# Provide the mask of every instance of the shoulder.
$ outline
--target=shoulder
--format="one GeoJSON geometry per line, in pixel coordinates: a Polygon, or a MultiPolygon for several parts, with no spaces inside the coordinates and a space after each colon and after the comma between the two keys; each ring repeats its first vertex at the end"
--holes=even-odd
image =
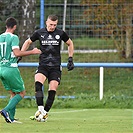
{"type": "Polygon", "coordinates": [[[40,29],[36,30],[35,30],[33,34],[32,35],[32,36],[37,37],[45,33],[46,35],[47,32],[45,28],[40,29]]]}
{"type": "Polygon", "coordinates": [[[62,29],[56,28],[55,31],[55,33],[61,35],[66,34],[62,29]]]}
{"type": "Polygon", "coordinates": [[[7,36],[8,37],[13,40],[19,40],[19,38],[16,34],[10,33],[4,33],[3,35],[7,36]]]}
{"type": "Polygon", "coordinates": [[[46,28],[42,28],[37,30],[34,32],[37,33],[46,32],[46,28]]]}
{"type": "Polygon", "coordinates": [[[64,32],[62,29],[56,28],[55,31],[58,32],[64,32]]]}
{"type": "Polygon", "coordinates": [[[14,37],[18,38],[18,36],[12,33],[6,32],[4,33],[2,33],[1,36],[7,36],[14,37]]]}
{"type": "Polygon", "coordinates": [[[11,33],[6,33],[12,38],[17,38],[19,37],[15,34],[11,33]]]}
{"type": "Polygon", "coordinates": [[[12,37],[17,38],[19,38],[17,35],[13,34],[12,37]]]}
{"type": "Polygon", "coordinates": [[[13,40],[19,41],[19,37],[17,35],[13,34],[11,34],[12,41],[13,40]]]}

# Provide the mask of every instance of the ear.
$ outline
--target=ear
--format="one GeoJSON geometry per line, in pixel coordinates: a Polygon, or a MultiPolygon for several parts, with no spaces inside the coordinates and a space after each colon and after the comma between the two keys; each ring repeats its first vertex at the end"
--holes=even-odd
{"type": "Polygon", "coordinates": [[[13,28],[15,30],[17,26],[15,24],[13,28]]]}

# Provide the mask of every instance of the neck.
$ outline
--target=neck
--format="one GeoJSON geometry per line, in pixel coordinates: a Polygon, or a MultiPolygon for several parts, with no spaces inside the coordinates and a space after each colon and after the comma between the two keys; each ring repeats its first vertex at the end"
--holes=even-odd
{"type": "Polygon", "coordinates": [[[14,33],[14,30],[12,29],[6,29],[5,33],[6,32],[14,33]]]}

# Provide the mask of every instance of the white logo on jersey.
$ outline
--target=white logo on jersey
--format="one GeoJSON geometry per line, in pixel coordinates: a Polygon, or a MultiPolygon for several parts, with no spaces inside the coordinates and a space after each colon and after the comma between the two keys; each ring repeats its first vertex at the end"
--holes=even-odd
{"type": "Polygon", "coordinates": [[[13,57],[11,58],[16,57],[13,52],[11,52],[11,57],[13,57]]]}
{"type": "Polygon", "coordinates": [[[53,39],[51,34],[50,36],[49,34],[48,39],[53,39]]]}
{"type": "Polygon", "coordinates": [[[45,35],[43,36],[42,34],[41,36],[43,39],[45,35]]]}
{"type": "Polygon", "coordinates": [[[43,44],[41,45],[59,45],[59,42],[55,40],[56,41],[52,40],[54,41],[46,41],[48,40],[40,42],[43,44]]]}
{"type": "Polygon", "coordinates": [[[60,39],[60,36],[58,35],[55,36],[56,39],[60,39]]]}

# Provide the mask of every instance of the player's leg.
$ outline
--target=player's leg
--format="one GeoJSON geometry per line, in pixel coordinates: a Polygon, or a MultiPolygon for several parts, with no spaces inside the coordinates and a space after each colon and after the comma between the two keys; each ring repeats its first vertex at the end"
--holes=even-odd
{"type": "Polygon", "coordinates": [[[8,104],[4,109],[7,110],[9,110],[9,115],[11,120],[14,121],[14,117],[16,112],[16,105],[21,101],[25,94],[25,90],[21,92],[18,92],[18,93],[14,95],[15,96],[11,98],[8,104]]]}
{"type": "MultiPolygon", "coordinates": [[[[43,106],[39,106],[38,105],[38,111],[39,109],[43,115],[43,117],[45,120],[46,121],[48,117],[48,113],[52,106],[55,98],[56,90],[58,86],[58,82],[54,80],[52,80],[51,82],[50,80],[49,87],[48,95],[44,108],[43,106]],[[41,108],[39,108],[39,107],[43,107],[41,108]]],[[[29,119],[34,119],[32,117],[29,119]]]]}
{"type": "Polygon", "coordinates": [[[11,120],[12,120],[16,119],[13,117],[15,117],[16,107],[16,105],[13,109],[8,111],[9,112],[9,116],[11,120]]]}
{"type": "Polygon", "coordinates": [[[22,99],[22,98],[23,97],[18,94],[17,94],[11,99],[10,100],[7,105],[6,107],[3,107],[5,108],[1,111],[1,115],[5,118],[6,122],[10,123],[14,121],[15,112],[16,106],[22,99]]]}
{"type": "Polygon", "coordinates": [[[44,105],[44,110],[48,112],[49,112],[49,111],[51,108],[53,104],[55,98],[56,92],[57,89],[59,84],[60,84],[61,76],[61,72],[60,67],[54,67],[53,69],[49,71],[48,82],[49,82],[49,86],[48,95],[45,106],[44,105]]]}
{"type": "MultiPolygon", "coordinates": [[[[21,101],[25,94],[25,91],[24,84],[19,71],[18,68],[9,68],[5,71],[3,71],[4,79],[2,81],[5,88],[10,91],[11,96],[13,96],[10,100],[7,105],[3,110],[4,111],[8,113],[11,112],[12,112],[14,113],[9,115],[12,116],[12,120],[15,118],[13,118],[14,116],[12,115],[15,115],[15,112],[11,111],[14,110],[17,104],[21,101]],[[13,94],[15,93],[16,95],[13,94]]],[[[5,115],[4,117],[6,117],[5,115]]]]}
{"type": "MultiPolygon", "coordinates": [[[[11,119],[10,116],[11,118],[10,111],[11,110],[6,110],[5,108],[0,111],[1,114],[4,118],[7,123],[12,123],[11,119]]],[[[10,99],[9,102],[7,103],[10,103],[10,99]]]]}
{"type": "MultiPolygon", "coordinates": [[[[16,105],[13,109],[8,111],[9,112],[9,116],[11,120],[14,119],[16,107],[16,105]]],[[[16,95],[14,92],[10,91],[9,90],[10,96],[10,100],[16,95]]],[[[10,102],[11,101],[9,101],[9,102],[10,102]]]]}
{"type": "MultiPolygon", "coordinates": [[[[47,78],[47,68],[45,67],[39,66],[35,74],[35,93],[36,103],[38,107],[39,112],[40,110],[46,117],[46,114],[44,110],[44,104],[43,100],[44,96],[43,88],[43,84],[47,78]]],[[[32,120],[35,120],[35,116],[30,116],[31,121],[32,120]]]]}
{"type": "Polygon", "coordinates": [[[52,80],[51,82],[50,80],[49,86],[48,95],[45,106],[44,105],[44,110],[48,112],[49,112],[49,111],[51,108],[53,104],[55,98],[56,92],[57,87],[58,89],[58,84],[59,84],[56,80],[52,80]]]}
{"type": "MultiPolygon", "coordinates": [[[[49,68],[43,67],[45,68],[41,69],[38,70],[36,75],[35,76],[35,82],[39,81],[40,82],[43,84],[46,79],[46,77],[48,78],[49,88],[48,95],[45,106],[42,105],[44,104],[40,102],[40,104],[39,103],[37,99],[37,101],[38,103],[36,104],[40,106],[38,106],[38,111],[39,109],[44,116],[45,120],[48,118],[48,113],[47,113],[50,109],[51,108],[55,98],[56,90],[58,87],[59,82],[60,84],[61,72],[59,67],[55,69],[52,69],[52,70],[49,68]]],[[[36,98],[39,99],[38,97],[43,95],[42,94],[41,92],[41,95],[36,96],[36,98]]],[[[43,90],[42,89],[41,85],[39,90],[43,90]]],[[[43,99],[44,98],[40,98],[40,99],[40,101],[42,101],[41,99],[43,99]]],[[[29,118],[32,119],[34,118],[29,118]]]]}
{"type": "Polygon", "coordinates": [[[46,77],[41,73],[36,73],[35,76],[35,91],[36,103],[38,107],[38,110],[41,110],[39,111],[44,110],[44,106],[43,99],[44,97],[42,88],[43,86],[43,84],[46,79],[46,77]]]}

